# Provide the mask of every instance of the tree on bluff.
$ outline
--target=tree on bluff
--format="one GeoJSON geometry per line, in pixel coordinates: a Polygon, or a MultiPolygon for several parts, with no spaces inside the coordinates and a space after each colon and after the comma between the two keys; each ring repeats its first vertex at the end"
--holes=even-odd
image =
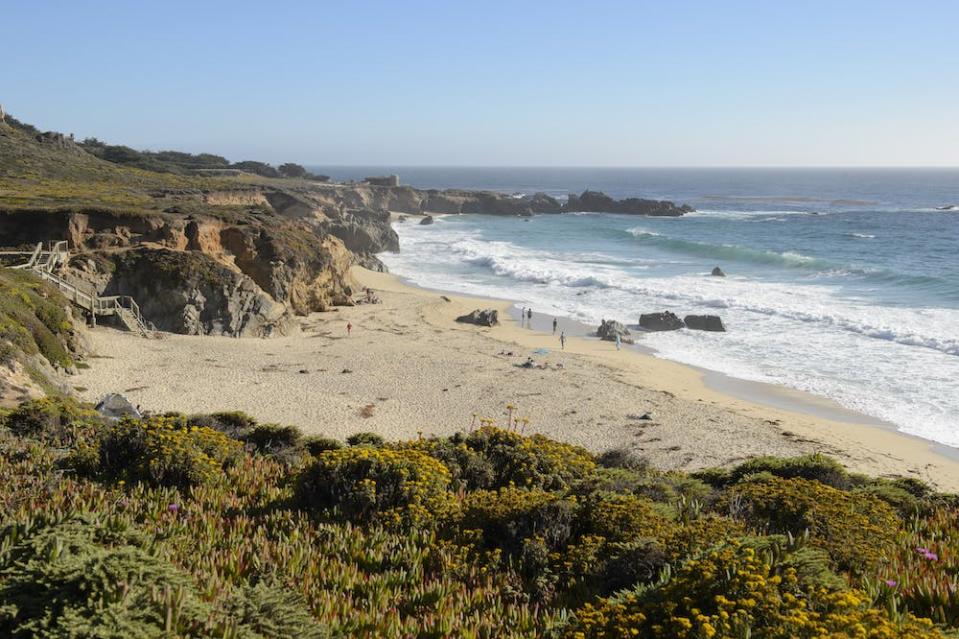
{"type": "Polygon", "coordinates": [[[279,173],[285,177],[296,178],[300,178],[305,177],[308,173],[306,169],[301,165],[293,163],[286,163],[278,166],[279,173]]]}
{"type": "Polygon", "coordinates": [[[266,177],[279,177],[280,175],[276,168],[268,164],[261,162],[249,160],[235,163],[230,167],[232,168],[244,171],[266,177]]]}

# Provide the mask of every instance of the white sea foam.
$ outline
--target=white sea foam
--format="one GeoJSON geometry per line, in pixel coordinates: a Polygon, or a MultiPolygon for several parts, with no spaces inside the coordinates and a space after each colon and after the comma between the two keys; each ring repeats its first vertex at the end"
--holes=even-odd
{"type": "MultiPolygon", "coordinates": [[[[598,251],[539,250],[511,241],[485,241],[482,234],[467,224],[448,224],[438,227],[398,226],[403,253],[383,256],[392,271],[420,285],[523,301],[543,312],[565,315],[593,324],[611,316],[633,325],[641,312],[669,310],[679,313],[720,313],[730,330],[723,335],[688,331],[644,335],[643,341],[664,357],[749,379],[783,384],[833,399],[850,408],[894,423],[906,431],[951,445],[959,445],[959,310],[882,305],[842,293],[838,288],[807,277],[807,283],[766,281],[744,276],[717,278],[696,274],[657,276],[655,258],[610,256],[598,251]]],[[[795,252],[775,253],[732,247],[782,267],[808,265],[814,258],[795,252]]],[[[634,227],[630,233],[661,240],[644,227],[634,227]]]]}

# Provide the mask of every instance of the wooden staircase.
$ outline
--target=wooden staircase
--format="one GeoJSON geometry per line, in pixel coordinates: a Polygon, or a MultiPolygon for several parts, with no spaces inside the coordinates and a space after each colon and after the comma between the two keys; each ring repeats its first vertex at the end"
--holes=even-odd
{"type": "Polygon", "coordinates": [[[56,273],[58,269],[69,262],[69,250],[67,241],[50,242],[50,249],[44,250],[42,242],[38,244],[33,252],[22,252],[14,251],[0,252],[0,256],[29,256],[28,262],[10,268],[32,271],[42,279],[55,285],[68,300],[88,313],[95,320],[99,317],[114,317],[127,329],[145,336],[156,329],[142,315],[136,302],[131,296],[111,296],[101,297],[92,292],[85,291],[56,273]]]}

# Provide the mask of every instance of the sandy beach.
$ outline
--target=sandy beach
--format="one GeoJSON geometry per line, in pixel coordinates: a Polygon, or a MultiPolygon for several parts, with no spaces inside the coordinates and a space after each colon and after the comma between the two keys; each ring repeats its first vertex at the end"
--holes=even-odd
{"type": "Polygon", "coordinates": [[[342,438],[359,431],[374,431],[391,440],[468,430],[481,416],[507,423],[507,404],[515,405],[515,415],[530,418],[525,432],[537,432],[599,452],[615,447],[628,447],[647,457],[656,467],[686,470],[735,463],[759,454],[793,455],[818,451],[836,457],[852,470],[880,476],[899,475],[920,478],[944,490],[959,491],[959,463],[927,442],[879,425],[810,396],[784,389],[773,392],[753,387],[710,380],[705,372],[587,337],[570,337],[563,352],[557,338],[546,331],[552,318],[537,315],[532,330],[510,317],[511,302],[456,296],[410,287],[393,276],[354,268],[357,288],[373,287],[382,303],[359,305],[302,318],[300,334],[264,340],[168,335],[153,340],[103,327],[89,332],[95,356],[73,381],[84,399],[95,401],[107,392],[121,392],[146,410],[194,412],[244,410],[262,421],[296,425],[306,432],[342,438]],[[500,310],[501,326],[485,328],[455,322],[456,316],[487,306],[500,310]],[[520,367],[529,355],[546,368],[520,367]],[[750,400],[764,393],[771,399],[763,403],[750,400]]]}

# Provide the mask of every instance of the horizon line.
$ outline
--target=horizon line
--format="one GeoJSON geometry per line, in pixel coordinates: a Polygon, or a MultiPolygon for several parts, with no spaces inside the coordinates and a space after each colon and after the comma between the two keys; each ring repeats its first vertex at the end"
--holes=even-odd
{"type": "Polygon", "coordinates": [[[959,170],[959,165],[737,165],[733,166],[717,165],[678,165],[662,166],[640,165],[534,165],[438,164],[332,164],[304,162],[302,166],[346,169],[351,168],[437,169],[594,169],[690,170],[896,170],[959,170]]]}

